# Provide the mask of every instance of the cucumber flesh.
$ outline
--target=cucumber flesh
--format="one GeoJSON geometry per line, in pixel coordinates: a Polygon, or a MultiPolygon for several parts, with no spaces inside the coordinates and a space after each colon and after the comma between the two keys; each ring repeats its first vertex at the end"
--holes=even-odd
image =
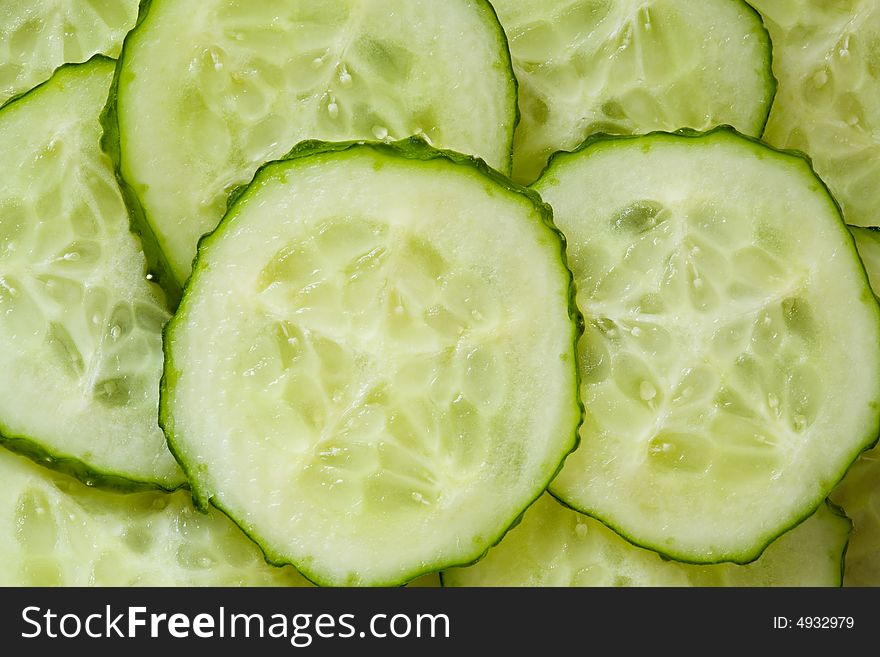
{"type": "Polygon", "coordinates": [[[120,52],[124,36],[134,25],[137,17],[139,0],[6,0],[0,4],[0,105],[13,96],[27,91],[48,79],[55,69],[66,63],[84,62],[97,53],[116,58],[120,52]]]}
{"type": "Polygon", "coordinates": [[[160,415],[170,444],[188,474],[197,500],[222,508],[260,545],[273,563],[291,563],[316,583],[331,585],[398,585],[426,572],[473,560],[493,544],[544,489],[574,445],[580,419],[574,347],[579,330],[561,239],[540,199],[469,157],[437,151],[416,140],[397,144],[306,144],[289,159],[264,166],[215,232],[202,241],[192,278],[166,334],[166,365],[160,415]]]}
{"type": "MultiPolygon", "coordinates": [[[[853,531],[846,554],[844,585],[849,586],[880,586],[880,448],[875,447],[863,454],[832,493],[831,499],[842,506],[853,522],[853,531]]],[[[880,290],[880,229],[855,227],[849,227],[855,238],[858,249],[876,295],[880,290]]]]}
{"type": "Polygon", "coordinates": [[[535,187],[554,210],[555,219],[567,237],[569,257],[587,327],[580,344],[581,394],[587,410],[580,446],[551,485],[551,492],[576,509],[600,519],[633,542],[679,560],[697,563],[750,562],[776,537],[814,511],[861,452],[876,440],[880,416],[880,312],[849,234],[830,195],[802,157],[774,150],[726,128],[710,132],[596,139],[574,154],[558,154],[535,187]]]}
{"type": "Polygon", "coordinates": [[[199,237],[214,228],[224,213],[230,190],[247,183],[263,162],[281,157],[301,140],[396,139],[420,134],[437,146],[477,155],[499,170],[509,171],[516,108],[515,82],[503,32],[486,0],[154,0],[146,6],[136,29],[127,37],[121,58],[115,98],[107,128],[119,137],[119,171],[141,204],[145,217],[179,284],[188,278],[199,237]]]}
{"type": "Polygon", "coordinates": [[[552,152],[572,149],[593,133],[631,134],[688,127],[703,130],[726,123],[749,135],[760,136],[776,89],[771,70],[771,43],[757,13],[743,1],[730,0],[492,0],[508,36],[519,87],[519,103],[522,116],[514,137],[514,179],[525,183],[536,180],[552,152]]]}
{"type": "Polygon", "coordinates": [[[0,586],[303,586],[309,583],[293,569],[268,566],[256,547],[224,515],[214,510],[207,515],[195,511],[188,493],[139,492],[126,495],[94,489],[64,475],[46,470],[19,456],[0,449],[0,478],[4,486],[4,500],[0,507],[0,586]]]}
{"type": "Polygon", "coordinates": [[[876,225],[880,220],[880,67],[880,2],[855,0],[753,0],[752,4],[762,13],[773,40],[774,68],[779,86],[763,138],[778,147],[800,150],[809,155],[817,172],[828,185],[842,208],[847,223],[862,226],[876,225]]]}
{"type": "Polygon", "coordinates": [[[708,586],[841,586],[843,557],[852,524],[839,511],[827,504],[821,505],[814,515],[773,542],[759,560],[747,565],[725,564],[699,566],[666,560],[654,552],[635,547],[599,522],[563,506],[549,495],[544,495],[526,512],[521,523],[481,560],[472,566],[444,571],[442,577],[444,586],[647,586],[655,587],[708,586]]]}
{"type": "Polygon", "coordinates": [[[162,327],[169,315],[159,288],[145,279],[145,261],[140,246],[129,230],[129,219],[108,157],[100,150],[100,116],[114,73],[114,61],[98,56],[85,64],[64,66],[46,83],[0,109],[0,177],[4,182],[0,195],[0,435],[0,443],[95,484],[176,488],[184,483],[183,475],[167,448],[157,421],[158,387],[162,366],[162,327]]]}

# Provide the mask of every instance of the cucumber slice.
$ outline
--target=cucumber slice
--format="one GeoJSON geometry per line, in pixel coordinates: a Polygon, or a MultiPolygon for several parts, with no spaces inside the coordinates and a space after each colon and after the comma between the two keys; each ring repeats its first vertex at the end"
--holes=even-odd
{"type": "Polygon", "coordinates": [[[0,105],[13,96],[24,92],[47,80],[55,69],[66,63],[84,62],[96,54],[118,57],[125,34],[134,26],[138,11],[138,0],[4,0],[0,5],[0,105]]]}
{"type": "Polygon", "coordinates": [[[308,582],[291,568],[277,568],[267,564],[257,548],[225,516],[215,511],[207,515],[196,512],[187,493],[142,492],[125,495],[93,489],[61,474],[54,473],[0,449],[0,477],[5,489],[0,515],[0,586],[304,586],[308,582]]]}
{"type": "Polygon", "coordinates": [[[5,106],[0,113],[0,180],[0,350],[0,443],[96,484],[177,488],[185,479],[168,450],[157,423],[158,385],[162,367],[161,329],[168,316],[160,290],[144,278],[145,258],[129,229],[129,220],[110,162],[99,146],[101,129],[98,119],[114,74],[114,61],[98,56],[86,64],[63,66],[48,82],[5,106]]]}
{"type": "Polygon", "coordinates": [[[394,139],[420,134],[435,145],[477,155],[499,170],[509,171],[516,110],[516,87],[503,32],[487,0],[152,0],[125,44],[120,61],[115,106],[106,123],[118,144],[119,172],[139,199],[150,227],[178,283],[188,278],[198,238],[218,225],[231,189],[249,181],[260,163],[280,157],[300,140],[394,139]]]}
{"type": "Polygon", "coordinates": [[[872,288],[876,296],[880,291],[880,228],[876,227],[862,227],[850,226],[850,230],[854,237],[858,252],[865,267],[872,288]]]}
{"type": "Polygon", "coordinates": [[[725,128],[710,132],[593,139],[576,153],[557,155],[535,187],[551,205],[569,244],[569,257],[587,327],[579,348],[586,416],[580,449],[569,458],[550,491],[573,507],[599,519],[635,543],[681,561],[704,563],[753,561],[772,540],[813,512],[861,452],[877,439],[880,414],[880,312],[836,204],[803,157],[774,150],[725,128]]]}
{"type": "Polygon", "coordinates": [[[650,586],[654,587],[709,586],[840,586],[844,553],[852,524],[845,516],[827,504],[821,505],[813,516],[772,543],[759,560],[749,564],[690,565],[666,560],[654,552],[635,547],[599,522],[563,506],[546,494],[527,510],[521,523],[480,561],[470,567],[449,569],[442,574],[443,586],[650,586]]]}
{"type": "Polygon", "coordinates": [[[775,90],[775,80],[771,72],[771,43],[756,11],[740,0],[492,0],[509,38],[514,67],[519,83],[519,103],[523,118],[516,129],[514,145],[514,179],[524,182],[535,181],[553,151],[573,149],[591,134],[599,132],[625,134],[684,128],[705,129],[727,123],[752,136],[761,135],[775,90]]]}
{"type": "Polygon", "coordinates": [[[429,571],[472,561],[495,543],[528,505],[539,496],[575,443],[580,416],[574,346],[580,330],[561,239],[540,199],[470,157],[435,150],[416,139],[395,144],[304,144],[287,159],[262,168],[246,192],[234,201],[221,226],[203,242],[180,308],[168,326],[160,416],[170,444],[188,474],[197,502],[221,507],[260,545],[272,563],[291,563],[316,583],[331,585],[396,585],[429,571]]]}
{"type": "Polygon", "coordinates": [[[842,207],[846,222],[866,226],[880,223],[880,74],[880,3],[875,0],[753,0],[752,4],[762,12],[773,41],[775,75],[779,80],[779,88],[764,135],[767,141],[781,147],[798,149],[809,154],[818,173],[828,185],[842,207]]]}
{"type": "MultiPolygon", "coordinates": [[[[880,448],[876,447],[864,453],[848,472],[846,476],[832,493],[831,498],[844,508],[853,521],[854,527],[847,552],[844,582],[846,586],[880,586],[880,448]]],[[[871,228],[849,227],[855,238],[858,249],[876,295],[880,290],[880,229],[871,228]]]]}

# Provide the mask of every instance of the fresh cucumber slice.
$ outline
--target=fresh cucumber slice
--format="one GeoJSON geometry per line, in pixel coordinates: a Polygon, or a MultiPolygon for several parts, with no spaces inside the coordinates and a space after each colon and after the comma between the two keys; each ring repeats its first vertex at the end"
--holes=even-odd
{"type": "Polygon", "coordinates": [[[48,82],[5,106],[0,113],[0,180],[0,373],[0,443],[97,484],[177,488],[185,479],[168,450],[157,422],[158,385],[162,367],[161,329],[168,316],[160,290],[144,278],[144,255],[129,229],[129,220],[110,162],[99,146],[101,131],[99,119],[114,74],[114,61],[98,56],[86,64],[63,66],[48,82]]]}
{"type": "Polygon", "coordinates": [[[449,569],[442,574],[444,586],[659,586],[663,587],[702,586],[841,586],[843,556],[852,524],[845,516],[827,504],[821,505],[813,516],[772,543],[759,560],[749,564],[690,565],[662,559],[657,553],[633,546],[599,522],[565,507],[546,494],[527,510],[521,523],[480,561],[470,567],[449,569]]]}
{"type": "Polygon", "coordinates": [[[160,416],[170,444],[190,478],[196,500],[223,508],[263,549],[272,563],[292,563],[314,582],[331,585],[395,585],[430,571],[471,561],[492,545],[543,490],[575,443],[580,418],[574,346],[580,329],[561,239],[540,199],[469,157],[435,150],[415,139],[395,144],[305,144],[284,161],[263,167],[245,193],[234,201],[221,226],[203,242],[180,308],[168,326],[160,416]]]}
{"type": "Polygon", "coordinates": [[[146,4],[137,28],[127,37],[120,63],[114,113],[108,114],[107,127],[118,143],[119,171],[139,200],[152,231],[178,282],[188,278],[198,238],[218,225],[231,189],[247,182],[261,163],[280,157],[301,140],[394,139],[420,134],[437,146],[480,156],[498,170],[509,171],[516,110],[516,87],[504,34],[487,0],[154,0],[146,4]]]}
{"type": "Polygon", "coordinates": [[[598,132],[625,134],[684,128],[705,129],[727,123],[750,135],[760,136],[776,89],[771,69],[771,44],[758,14],[743,1],[729,0],[492,0],[509,38],[512,58],[519,83],[519,103],[522,116],[514,137],[514,179],[525,182],[535,181],[553,151],[573,149],[589,135],[598,132]]]}
{"type": "MultiPolygon", "coordinates": [[[[846,476],[832,493],[832,500],[844,507],[854,526],[847,551],[844,583],[848,586],[880,586],[880,448],[876,447],[864,453],[848,472],[846,476]]],[[[871,228],[849,227],[855,238],[856,244],[876,295],[880,290],[880,229],[871,228]]]]}
{"type": "Polygon", "coordinates": [[[93,489],[61,474],[52,472],[0,449],[0,478],[3,482],[4,494],[0,515],[0,586],[302,586],[308,583],[294,569],[268,566],[256,547],[225,516],[215,511],[207,515],[195,511],[188,493],[143,492],[126,495],[93,489]]]}
{"type": "Polygon", "coordinates": [[[854,237],[858,252],[864,265],[875,295],[880,294],[880,228],[876,227],[862,227],[850,226],[850,230],[854,237]]]}
{"type": "Polygon", "coordinates": [[[776,151],[726,128],[710,132],[593,139],[575,154],[558,154],[535,187],[554,209],[556,220],[568,239],[569,257],[587,327],[580,344],[581,394],[587,410],[580,449],[571,456],[550,491],[571,506],[603,521],[633,542],[679,560],[698,563],[754,561],[773,539],[814,511],[861,452],[876,440],[880,418],[880,312],[851,238],[830,195],[802,156],[776,151]]]}
{"type": "Polygon", "coordinates": [[[880,64],[880,2],[871,0],[753,0],[752,4],[762,13],[773,40],[774,70],[779,82],[779,88],[764,135],[766,140],[777,146],[798,149],[809,154],[818,173],[827,183],[842,207],[846,222],[865,226],[880,223],[880,64]]]}
{"type": "Polygon", "coordinates": [[[47,80],[55,69],[66,63],[84,62],[97,53],[115,57],[119,54],[124,36],[135,23],[138,11],[138,0],[3,0],[0,4],[0,105],[13,96],[24,92],[47,80]]]}

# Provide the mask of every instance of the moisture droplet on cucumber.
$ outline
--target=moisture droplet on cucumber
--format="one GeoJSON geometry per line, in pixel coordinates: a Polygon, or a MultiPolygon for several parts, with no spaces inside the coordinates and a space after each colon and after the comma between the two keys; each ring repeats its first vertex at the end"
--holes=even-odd
{"type": "Polygon", "coordinates": [[[232,206],[218,229],[203,241],[184,298],[167,331],[161,417],[170,444],[188,474],[197,501],[224,509],[263,549],[271,563],[291,563],[316,583],[331,585],[397,585],[426,572],[475,560],[499,538],[546,486],[574,445],[581,414],[577,393],[575,347],[580,327],[561,239],[537,195],[516,186],[475,159],[433,149],[415,140],[390,145],[304,144],[286,160],[266,165],[232,206]]]}
{"type": "Polygon", "coordinates": [[[875,0],[797,0],[753,0],[752,4],[762,13],[773,40],[773,69],[780,83],[764,135],[765,139],[776,146],[801,150],[810,156],[817,172],[829,186],[842,208],[846,222],[867,227],[880,223],[880,4],[875,0]]]}
{"type": "Polygon", "coordinates": [[[100,116],[113,76],[114,62],[98,56],[85,64],[62,67],[48,82],[0,109],[0,180],[0,397],[0,443],[93,483],[124,486],[147,485],[172,489],[184,483],[183,475],[168,451],[157,421],[158,387],[162,366],[161,329],[168,317],[160,290],[145,279],[145,261],[139,245],[129,231],[129,219],[108,157],[100,150],[100,116]]]}
{"type": "Polygon", "coordinates": [[[534,187],[553,208],[555,220],[568,239],[568,254],[587,328],[580,343],[581,395],[587,409],[580,448],[569,457],[550,490],[569,505],[599,519],[635,543],[679,560],[698,563],[750,562],[776,537],[814,511],[860,453],[877,439],[880,418],[880,312],[837,206],[803,157],[774,150],[725,128],[710,132],[591,140],[573,154],[558,154],[534,187]]]}
{"type": "Polygon", "coordinates": [[[784,534],[768,547],[760,559],[748,565],[723,564],[699,566],[665,560],[654,552],[635,547],[599,522],[561,505],[549,495],[545,495],[527,510],[522,521],[476,565],[444,571],[442,577],[444,586],[656,586],[664,587],[697,586],[840,586],[844,553],[852,524],[839,511],[826,504],[821,505],[816,513],[799,526],[784,534]]]}
{"type": "Polygon", "coordinates": [[[215,510],[205,515],[194,510],[188,493],[139,492],[126,495],[89,488],[68,477],[37,466],[27,460],[0,450],[0,480],[5,488],[0,509],[0,586],[305,586],[309,583],[291,568],[277,568],[266,564],[258,549],[227,518],[215,510]]]}
{"type": "Polygon", "coordinates": [[[514,145],[514,179],[525,182],[535,181],[553,151],[573,149],[589,135],[598,132],[625,134],[684,128],[705,129],[727,123],[747,134],[760,136],[776,87],[771,71],[771,43],[757,13],[743,1],[730,0],[492,0],[508,36],[519,87],[519,102],[522,118],[516,130],[514,145]]]}
{"type": "Polygon", "coordinates": [[[63,64],[84,62],[97,53],[114,57],[118,55],[126,32],[134,26],[138,10],[138,0],[4,0],[0,5],[0,105],[12,96],[26,91],[48,79],[54,70],[63,64]]]}
{"type": "Polygon", "coordinates": [[[120,173],[137,196],[148,223],[179,284],[189,276],[198,238],[218,225],[231,189],[248,182],[261,163],[281,157],[301,140],[397,139],[420,134],[436,146],[479,156],[499,170],[509,171],[516,110],[515,82],[503,32],[487,0],[156,0],[146,5],[137,28],[127,37],[121,58],[115,103],[111,100],[108,132],[116,138],[120,173]]]}

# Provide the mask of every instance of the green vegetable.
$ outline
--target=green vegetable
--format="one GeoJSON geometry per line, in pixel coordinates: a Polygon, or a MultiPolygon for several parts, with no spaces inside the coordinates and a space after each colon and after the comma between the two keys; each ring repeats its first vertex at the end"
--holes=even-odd
{"type": "Polygon", "coordinates": [[[144,278],[145,260],[137,242],[129,232],[129,218],[115,181],[110,159],[100,150],[99,115],[107,96],[114,69],[113,61],[97,56],[85,64],[64,66],[48,82],[0,109],[0,177],[3,181],[0,203],[0,443],[90,483],[122,487],[178,488],[185,480],[166,446],[157,421],[158,387],[162,366],[161,328],[169,316],[160,290],[144,278]]]}
{"type": "Polygon", "coordinates": [[[603,521],[633,542],[679,560],[695,563],[750,562],[772,541],[815,511],[860,452],[876,442],[880,415],[880,312],[837,206],[804,158],[772,149],[725,128],[706,133],[652,134],[644,137],[591,139],[575,154],[558,154],[534,187],[554,209],[555,219],[569,241],[569,258],[587,328],[580,343],[581,395],[587,409],[581,448],[570,457],[550,491],[575,508],[603,521]]]}
{"type": "Polygon", "coordinates": [[[219,228],[203,241],[179,310],[168,325],[160,417],[170,443],[188,475],[198,504],[221,507],[260,545],[272,563],[291,563],[315,582],[328,585],[398,585],[426,572],[472,561],[498,540],[529,504],[540,495],[574,445],[580,417],[574,347],[580,328],[561,239],[540,199],[469,157],[434,150],[416,139],[395,144],[304,144],[285,160],[264,166],[244,193],[237,195],[219,228]]]}

